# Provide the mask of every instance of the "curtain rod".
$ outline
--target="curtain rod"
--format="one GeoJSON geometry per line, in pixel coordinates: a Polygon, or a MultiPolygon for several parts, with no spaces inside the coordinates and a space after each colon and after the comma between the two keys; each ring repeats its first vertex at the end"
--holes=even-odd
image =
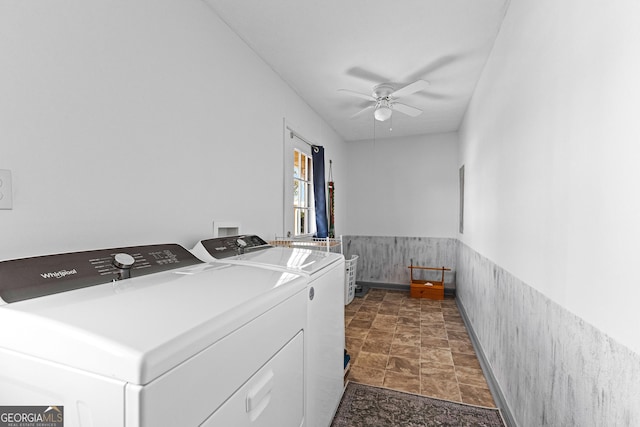
{"type": "Polygon", "coordinates": [[[316,144],[310,142],[302,136],[289,127],[287,125],[287,131],[288,129],[290,133],[290,137],[292,140],[294,136],[296,137],[311,147],[316,147],[316,144]]]}

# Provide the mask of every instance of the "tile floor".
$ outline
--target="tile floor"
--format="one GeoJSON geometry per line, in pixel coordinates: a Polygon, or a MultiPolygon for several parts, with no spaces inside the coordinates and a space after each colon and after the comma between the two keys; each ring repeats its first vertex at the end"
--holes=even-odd
{"type": "Polygon", "coordinates": [[[392,291],[371,289],[364,298],[357,297],[345,308],[346,348],[352,359],[348,379],[365,384],[376,385],[423,395],[476,405],[491,407],[495,405],[466,329],[454,299],[439,301],[410,298],[408,291],[392,291]]]}

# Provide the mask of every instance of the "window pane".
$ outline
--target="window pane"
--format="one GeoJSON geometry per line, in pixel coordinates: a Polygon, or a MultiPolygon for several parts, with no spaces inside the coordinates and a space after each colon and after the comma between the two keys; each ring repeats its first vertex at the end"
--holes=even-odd
{"type": "Polygon", "coordinates": [[[313,212],[309,211],[313,204],[312,195],[312,158],[304,153],[294,149],[294,168],[293,197],[294,219],[294,235],[307,234],[311,232],[313,228],[310,223],[313,219],[313,212]]]}
{"type": "Polygon", "coordinates": [[[300,152],[296,150],[294,150],[294,177],[302,178],[301,171],[301,166],[300,166],[302,161],[300,152]]]}
{"type": "Polygon", "coordinates": [[[300,188],[302,184],[299,180],[294,179],[293,198],[293,202],[294,206],[300,206],[299,204],[299,200],[300,188]]]}

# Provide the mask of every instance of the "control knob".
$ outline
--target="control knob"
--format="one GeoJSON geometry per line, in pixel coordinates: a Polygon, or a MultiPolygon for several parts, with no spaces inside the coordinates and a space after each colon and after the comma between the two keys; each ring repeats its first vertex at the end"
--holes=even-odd
{"type": "Polygon", "coordinates": [[[246,241],[241,238],[237,238],[239,239],[236,239],[236,243],[238,250],[238,254],[240,255],[244,253],[245,249],[248,245],[246,241]]]}
{"type": "Polygon", "coordinates": [[[113,256],[112,262],[113,266],[119,270],[116,280],[127,279],[131,277],[131,269],[135,261],[134,257],[128,254],[124,253],[118,253],[113,256]]]}

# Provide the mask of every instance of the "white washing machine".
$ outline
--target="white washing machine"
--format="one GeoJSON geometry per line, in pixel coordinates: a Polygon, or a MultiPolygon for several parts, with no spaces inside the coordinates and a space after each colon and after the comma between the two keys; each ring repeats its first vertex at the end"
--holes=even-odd
{"type": "Polygon", "coordinates": [[[305,330],[305,375],[306,427],[326,427],[330,425],[344,390],[344,299],[345,263],[343,255],[321,251],[296,248],[273,247],[256,235],[241,235],[202,240],[191,250],[199,259],[206,261],[258,266],[276,271],[285,271],[305,275],[308,279],[307,320],[305,330]]]}
{"type": "Polygon", "coordinates": [[[202,263],[180,245],[169,244],[100,250],[0,261],[0,407],[23,406],[55,407],[64,417],[64,426],[124,427],[227,426],[304,426],[304,328],[306,321],[307,279],[289,272],[273,271],[247,266],[202,263]]]}

